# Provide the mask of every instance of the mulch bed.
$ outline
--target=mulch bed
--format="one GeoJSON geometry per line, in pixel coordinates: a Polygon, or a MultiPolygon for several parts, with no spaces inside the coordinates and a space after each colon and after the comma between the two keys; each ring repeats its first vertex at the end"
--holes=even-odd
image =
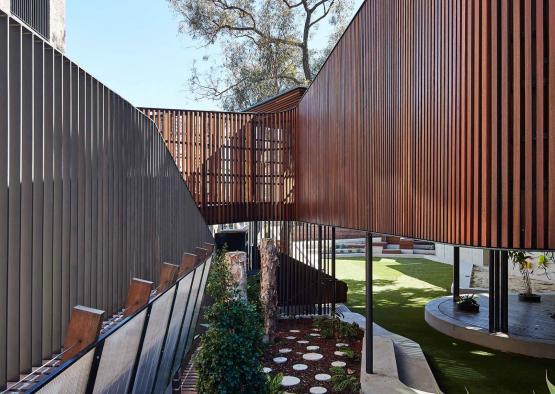
{"type": "Polygon", "coordinates": [[[315,379],[316,374],[326,374],[331,375],[330,370],[332,361],[342,361],[346,363],[346,368],[349,374],[355,374],[357,381],[360,377],[360,357],[362,346],[363,333],[354,341],[342,339],[315,337],[309,334],[319,332],[313,330],[312,319],[286,319],[278,321],[278,331],[275,342],[267,349],[262,366],[272,368],[271,376],[281,373],[285,376],[294,376],[301,380],[300,384],[290,387],[283,387],[287,393],[308,393],[310,388],[316,386],[325,387],[329,393],[334,392],[332,381],[322,382],[315,379]],[[357,353],[359,358],[355,361],[343,356],[335,356],[334,352],[342,349],[336,347],[336,343],[347,343],[351,349],[357,353]],[[320,353],[324,357],[318,361],[312,361],[304,360],[302,356],[307,353],[320,353]],[[293,364],[305,364],[309,368],[303,371],[297,371],[293,369],[293,364]],[[282,364],[277,364],[272,359],[276,357],[286,357],[287,361],[282,364]],[[312,345],[319,346],[319,351],[309,351],[305,348],[312,345]],[[291,348],[292,352],[282,354],[278,351],[283,348],[291,348]],[[309,344],[298,344],[298,340],[308,340],[309,344]],[[299,333],[293,333],[289,330],[299,330],[299,333]],[[285,339],[289,336],[295,336],[295,339],[285,339]]]}

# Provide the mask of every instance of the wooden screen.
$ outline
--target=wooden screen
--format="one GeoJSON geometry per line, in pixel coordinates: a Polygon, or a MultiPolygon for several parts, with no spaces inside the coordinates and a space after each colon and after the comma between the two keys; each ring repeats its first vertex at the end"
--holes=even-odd
{"type": "Polygon", "coordinates": [[[290,218],[292,209],[294,181],[292,156],[292,139],[296,117],[296,110],[266,114],[186,111],[186,110],[142,109],[155,122],[195,200],[209,224],[241,222],[253,220],[282,220],[290,218]]]}
{"type": "Polygon", "coordinates": [[[299,128],[296,143],[296,219],[306,221],[458,244],[488,247],[555,249],[555,2],[536,0],[500,1],[375,0],[366,1],[298,106],[299,128]]]}

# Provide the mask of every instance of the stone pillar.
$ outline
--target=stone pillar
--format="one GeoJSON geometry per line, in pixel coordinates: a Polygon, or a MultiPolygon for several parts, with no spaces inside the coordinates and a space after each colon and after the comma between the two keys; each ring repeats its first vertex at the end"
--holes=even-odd
{"type": "Polygon", "coordinates": [[[247,275],[246,270],[247,256],[245,252],[234,251],[236,252],[229,252],[225,254],[225,261],[231,273],[233,281],[239,293],[239,299],[247,301],[247,275]]]}
{"type": "Polygon", "coordinates": [[[279,262],[277,255],[277,249],[275,243],[272,239],[263,238],[260,244],[261,264],[261,272],[260,295],[264,321],[265,341],[269,342],[273,341],[275,333],[278,314],[277,276],[276,273],[279,262]]]}

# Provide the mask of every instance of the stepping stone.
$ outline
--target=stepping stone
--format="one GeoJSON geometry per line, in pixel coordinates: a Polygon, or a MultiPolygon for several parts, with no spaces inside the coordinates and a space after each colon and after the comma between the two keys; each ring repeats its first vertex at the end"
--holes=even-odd
{"type": "Polygon", "coordinates": [[[293,340],[297,338],[294,336],[287,336],[286,339],[291,340],[293,340]]]}
{"type": "Polygon", "coordinates": [[[272,369],[268,367],[264,367],[263,370],[263,372],[267,374],[273,371],[272,370],[272,369]]]}
{"type": "Polygon", "coordinates": [[[286,362],[287,360],[287,358],[285,357],[277,357],[273,359],[274,362],[278,364],[281,364],[286,362]]]}
{"type": "Polygon", "coordinates": [[[306,364],[294,364],[293,367],[294,370],[299,371],[303,371],[309,368],[308,367],[306,364]]]}
{"type": "Polygon", "coordinates": [[[293,350],[289,348],[281,348],[283,349],[279,349],[279,353],[286,354],[284,353],[289,353],[293,350]]]}
{"type": "Polygon", "coordinates": [[[307,348],[305,348],[309,351],[317,351],[321,348],[318,346],[307,346],[307,348]]]}
{"type": "Polygon", "coordinates": [[[336,351],[335,350],[334,355],[339,356],[345,356],[345,353],[341,351],[336,351]]]}
{"type": "Polygon", "coordinates": [[[349,345],[345,343],[337,343],[336,346],[337,347],[341,348],[344,347],[349,347],[349,345]]]}
{"type": "Polygon", "coordinates": [[[310,342],[307,340],[300,340],[298,341],[297,342],[297,343],[302,344],[307,344],[310,342]]]}
{"type": "Polygon", "coordinates": [[[310,333],[309,335],[313,337],[320,337],[321,335],[317,333],[310,333]]]}
{"type": "Polygon", "coordinates": [[[294,333],[300,333],[300,330],[291,329],[290,331],[289,329],[289,332],[294,333]]]}
{"type": "Polygon", "coordinates": [[[300,383],[300,379],[296,377],[292,376],[284,376],[281,383],[282,386],[287,387],[294,386],[300,383]]]}
{"type": "Polygon", "coordinates": [[[318,361],[322,359],[323,357],[323,355],[322,354],[314,353],[308,353],[306,354],[302,355],[303,359],[310,361],[318,361]]]}
{"type": "Polygon", "coordinates": [[[327,389],[323,387],[317,386],[315,387],[311,387],[309,391],[312,394],[322,394],[327,393],[327,389]]]}
{"type": "Polygon", "coordinates": [[[312,328],[313,331],[319,332],[321,330],[317,328],[312,328]]]}
{"type": "Polygon", "coordinates": [[[331,380],[331,376],[328,374],[319,374],[315,375],[315,377],[316,380],[325,382],[331,380]]]}
{"type": "Polygon", "coordinates": [[[334,367],[338,367],[342,368],[346,366],[346,363],[342,361],[335,361],[330,364],[334,367]]]}

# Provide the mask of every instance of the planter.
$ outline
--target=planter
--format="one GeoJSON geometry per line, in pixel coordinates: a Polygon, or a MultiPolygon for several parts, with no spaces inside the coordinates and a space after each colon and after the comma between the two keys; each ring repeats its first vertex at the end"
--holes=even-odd
{"type": "Polygon", "coordinates": [[[469,313],[478,313],[479,311],[480,306],[478,305],[466,303],[460,303],[462,304],[457,304],[457,308],[460,312],[461,311],[469,313]]]}
{"type": "Polygon", "coordinates": [[[537,303],[541,302],[541,296],[537,294],[526,294],[520,293],[518,297],[519,301],[526,302],[530,302],[537,303]]]}

